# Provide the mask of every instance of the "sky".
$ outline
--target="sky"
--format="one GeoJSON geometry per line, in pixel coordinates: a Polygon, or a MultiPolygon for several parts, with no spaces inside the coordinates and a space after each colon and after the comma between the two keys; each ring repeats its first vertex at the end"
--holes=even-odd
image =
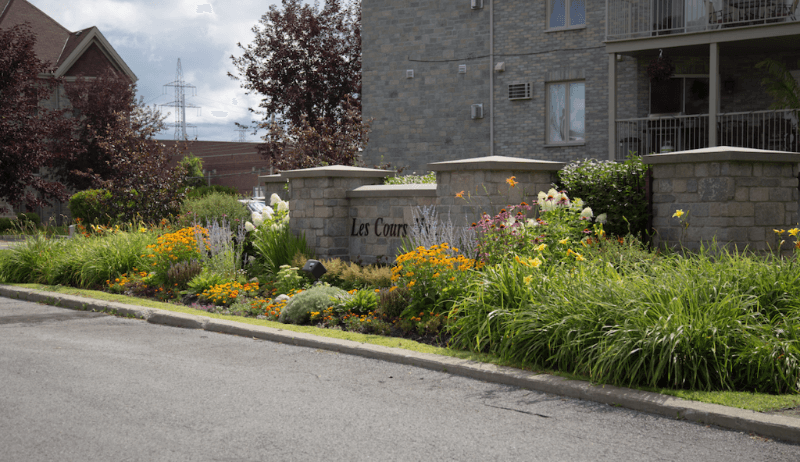
{"type": "MultiPolygon", "coordinates": [[[[197,128],[187,128],[188,137],[211,141],[239,141],[240,134],[233,122],[248,124],[254,119],[247,107],[256,107],[261,99],[256,95],[247,95],[239,82],[227,76],[227,72],[236,73],[230,55],[242,55],[237,43],[250,44],[254,38],[253,28],[272,4],[278,4],[280,0],[158,0],[27,0],[72,32],[96,26],[137,77],[137,92],[148,106],[167,104],[175,101],[175,88],[163,86],[176,80],[177,60],[181,61],[184,82],[197,88],[185,88],[186,103],[200,108],[186,108],[186,123],[197,128]]],[[[173,124],[168,130],[156,136],[160,139],[173,139],[175,130],[173,124]]],[[[171,113],[165,122],[174,124],[175,107],[161,107],[161,111],[171,113]]],[[[256,142],[262,141],[250,131],[245,134],[245,141],[256,142]]]]}

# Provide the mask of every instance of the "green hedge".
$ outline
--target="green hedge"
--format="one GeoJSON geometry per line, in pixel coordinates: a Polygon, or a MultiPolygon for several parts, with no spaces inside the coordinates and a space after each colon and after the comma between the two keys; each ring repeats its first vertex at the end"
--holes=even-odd
{"type": "Polygon", "coordinates": [[[603,213],[607,213],[607,222],[604,226],[604,230],[611,235],[624,236],[630,233],[639,237],[645,242],[648,237],[648,224],[649,218],[645,188],[645,178],[649,167],[643,164],[640,157],[634,157],[623,163],[590,159],[571,162],[558,172],[557,189],[566,190],[571,198],[580,198],[590,207],[596,216],[603,213]]]}
{"type": "Polygon", "coordinates": [[[71,196],[68,207],[73,218],[78,219],[88,224],[99,224],[108,225],[113,221],[102,201],[103,199],[107,200],[111,198],[111,192],[101,189],[93,189],[79,192],[71,196]]]}

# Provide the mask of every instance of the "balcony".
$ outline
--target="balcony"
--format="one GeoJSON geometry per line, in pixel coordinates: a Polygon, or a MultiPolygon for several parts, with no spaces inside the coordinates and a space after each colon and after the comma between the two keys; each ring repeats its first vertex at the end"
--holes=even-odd
{"type": "Polygon", "coordinates": [[[606,0],[606,41],[611,41],[710,31],[757,25],[798,22],[798,0],[606,0]]]}
{"type": "MultiPolygon", "coordinates": [[[[632,153],[643,154],[679,151],[709,147],[709,116],[706,114],[626,119],[616,119],[616,161],[624,160],[632,153]]],[[[718,146],[731,146],[779,151],[800,152],[800,133],[798,129],[798,110],[769,110],[761,111],[722,113],[717,115],[716,137],[718,146]]]]}

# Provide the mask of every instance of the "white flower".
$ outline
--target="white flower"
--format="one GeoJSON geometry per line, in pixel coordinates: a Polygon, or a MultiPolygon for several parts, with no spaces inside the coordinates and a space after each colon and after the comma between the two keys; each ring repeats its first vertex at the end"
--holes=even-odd
{"type": "Polygon", "coordinates": [[[556,209],[556,203],[552,200],[545,200],[540,206],[543,211],[552,211],[556,209]]]}
{"type": "Polygon", "coordinates": [[[597,216],[596,220],[598,223],[605,224],[607,221],[607,215],[608,214],[604,213],[597,216]]]}
{"type": "Polygon", "coordinates": [[[530,218],[532,219],[528,219],[526,223],[526,226],[531,227],[539,226],[539,224],[537,220],[530,218]]]}
{"type": "Polygon", "coordinates": [[[546,198],[548,199],[552,199],[557,200],[556,197],[559,193],[558,192],[555,188],[551,188],[547,193],[546,198]]]}
{"type": "Polygon", "coordinates": [[[541,190],[538,194],[538,202],[540,202],[540,203],[546,199],[547,199],[548,195],[548,194],[542,191],[541,190]]]}
{"type": "Polygon", "coordinates": [[[263,222],[263,218],[262,214],[257,212],[253,212],[252,214],[251,212],[251,221],[252,221],[251,225],[258,226],[260,226],[263,222]]]}
{"type": "Polygon", "coordinates": [[[257,228],[251,222],[247,221],[245,224],[245,227],[246,231],[251,232],[255,230],[257,228]]]}
{"type": "Polygon", "coordinates": [[[578,198],[576,198],[573,202],[573,204],[576,208],[581,209],[583,208],[584,203],[582,199],[578,198]]]}
{"type": "Polygon", "coordinates": [[[275,193],[273,193],[270,197],[270,205],[273,206],[277,203],[280,202],[282,202],[281,198],[275,193]]]}
{"type": "Polygon", "coordinates": [[[593,213],[592,209],[589,207],[587,207],[582,210],[580,217],[583,219],[590,219],[594,216],[593,213]]]}
{"type": "Polygon", "coordinates": [[[267,206],[262,209],[261,216],[262,214],[262,219],[270,219],[273,215],[274,212],[272,207],[268,206],[267,206]]]}
{"type": "Polygon", "coordinates": [[[279,200],[277,203],[276,207],[277,211],[287,211],[287,213],[289,209],[289,205],[288,202],[279,200]]]}
{"type": "Polygon", "coordinates": [[[513,226],[516,222],[515,218],[513,217],[509,217],[509,218],[504,224],[506,228],[509,228],[513,226]]]}

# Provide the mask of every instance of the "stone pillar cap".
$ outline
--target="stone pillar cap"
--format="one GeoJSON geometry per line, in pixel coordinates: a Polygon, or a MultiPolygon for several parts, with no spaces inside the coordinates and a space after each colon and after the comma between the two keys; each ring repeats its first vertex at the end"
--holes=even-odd
{"type": "Polygon", "coordinates": [[[299,178],[322,177],[336,177],[359,178],[366,178],[385,177],[395,174],[394,170],[387,170],[335,165],[337,166],[329,166],[292,170],[281,172],[281,176],[285,178],[299,178]]]}
{"type": "Polygon", "coordinates": [[[566,164],[563,162],[559,162],[500,156],[489,156],[476,158],[432,163],[427,164],[427,168],[432,171],[462,171],[485,170],[539,171],[557,171],[562,169],[566,164]]]}
{"type": "Polygon", "coordinates": [[[731,161],[785,163],[800,163],[800,153],[754,149],[737,147],[722,146],[669,153],[642,155],[643,164],[664,164],[731,161]]]}
{"type": "Polygon", "coordinates": [[[265,183],[271,183],[286,182],[287,180],[288,179],[280,174],[272,174],[270,175],[263,175],[259,176],[259,179],[263,181],[265,183]]]}

